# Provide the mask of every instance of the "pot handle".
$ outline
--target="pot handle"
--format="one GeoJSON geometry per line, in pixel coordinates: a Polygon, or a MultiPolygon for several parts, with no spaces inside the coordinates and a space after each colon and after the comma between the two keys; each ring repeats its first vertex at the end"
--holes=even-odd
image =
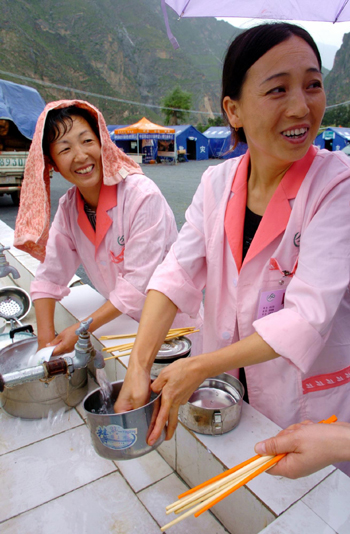
{"type": "Polygon", "coordinates": [[[216,412],[214,411],[212,418],[212,434],[215,435],[221,435],[223,432],[222,415],[220,411],[216,412]]]}
{"type": "Polygon", "coordinates": [[[9,332],[10,337],[13,341],[13,339],[15,336],[15,334],[25,331],[29,332],[29,333],[33,334],[33,327],[30,325],[25,325],[14,329],[9,332]]]}

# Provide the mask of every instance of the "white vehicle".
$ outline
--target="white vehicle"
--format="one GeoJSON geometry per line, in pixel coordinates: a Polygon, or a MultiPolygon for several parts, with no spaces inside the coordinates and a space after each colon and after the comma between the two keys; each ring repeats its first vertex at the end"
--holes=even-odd
{"type": "Polygon", "coordinates": [[[17,84],[4,80],[0,80],[0,196],[7,194],[11,195],[13,203],[18,206],[20,199],[20,192],[23,179],[25,164],[38,117],[45,107],[45,103],[40,94],[33,88],[17,84]]]}

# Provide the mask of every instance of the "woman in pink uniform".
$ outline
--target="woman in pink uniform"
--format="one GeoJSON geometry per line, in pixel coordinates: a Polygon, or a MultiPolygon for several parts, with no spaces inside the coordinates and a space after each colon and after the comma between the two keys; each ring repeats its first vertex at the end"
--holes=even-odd
{"type": "Polygon", "coordinates": [[[350,291],[350,159],[341,153],[319,150],[312,144],[318,132],[325,109],[325,100],[319,52],[310,35],[300,27],[283,22],[254,27],[239,35],[228,49],[223,70],[222,108],[237,141],[246,141],[249,149],[244,156],[227,161],[206,171],[186,215],[186,222],[165,260],[156,270],[148,286],[148,293],[124,385],[115,409],[120,411],[138,406],[144,402],[150,386],[149,370],[165,332],[178,310],[193,315],[198,311],[205,287],[203,355],[176,362],[163,371],[152,385],[154,391],[162,391],[162,407],[149,442],[153,443],[166,423],[168,440],[176,428],[178,410],[205,378],[230,370],[238,376],[238,370],[244,367],[250,404],[282,427],[307,419],[320,420],[336,414],[339,420],[350,421],[350,291]]]}
{"type": "Polygon", "coordinates": [[[61,354],[73,350],[77,338],[75,331],[78,325],[72,325],[55,337],[54,310],[56,301],[69,294],[68,283],[81,263],[95,288],[108,300],[91,315],[93,321],[90,327],[90,332],[124,313],[139,321],[147,284],[156,267],[164,258],[177,236],[176,223],[172,212],[157,186],[143,174],[141,168],[115,146],[111,140],[102,115],[94,106],[82,101],[61,101],[48,104],[39,118],[27,164],[15,234],[15,246],[27,251],[42,261],[31,285],[31,296],[34,302],[37,319],[39,348],[49,344],[57,345],[53,354],[61,354]],[[49,203],[49,180],[48,173],[51,166],[74,186],[62,197],[48,237],[49,203]]]}

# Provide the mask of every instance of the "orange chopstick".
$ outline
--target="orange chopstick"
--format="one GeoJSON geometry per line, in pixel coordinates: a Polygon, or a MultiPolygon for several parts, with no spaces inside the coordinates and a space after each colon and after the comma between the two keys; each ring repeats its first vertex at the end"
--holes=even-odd
{"type": "Polygon", "coordinates": [[[288,453],[282,453],[284,454],[277,455],[272,459],[265,464],[249,475],[239,483],[225,493],[208,504],[196,513],[193,516],[197,517],[216,504],[229,495],[234,491],[244,485],[257,476],[266,470],[274,465],[288,453]]]}
{"type": "Polygon", "coordinates": [[[257,455],[253,457],[232,468],[231,468],[216,476],[187,491],[183,493],[178,496],[179,499],[189,495],[204,487],[225,477],[244,467],[253,461],[254,461],[262,456],[261,455],[257,455]]]}
{"type": "MultiPolygon", "coordinates": [[[[222,495],[206,505],[200,510],[193,515],[197,517],[238,489],[260,474],[268,469],[274,465],[284,457],[288,453],[285,453],[277,455],[265,464],[249,475],[239,483],[222,495]]],[[[330,424],[337,421],[337,417],[333,415],[327,419],[319,421],[320,424],[330,424]]],[[[258,456],[252,458],[241,464],[232,470],[227,470],[232,472],[236,471],[238,468],[243,467],[243,464],[247,465],[261,455],[256,455],[258,456]]],[[[224,477],[222,475],[227,476],[225,475],[230,473],[226,472],[218,476],[219,479],[224,477]]],[[[196,490],[203,486],[207,485],[207,483],[203,483],[203,484],[195,488],[196,490]]],[[[214,480],[212,479],[206,482],[211,482],[214,480]]]]}

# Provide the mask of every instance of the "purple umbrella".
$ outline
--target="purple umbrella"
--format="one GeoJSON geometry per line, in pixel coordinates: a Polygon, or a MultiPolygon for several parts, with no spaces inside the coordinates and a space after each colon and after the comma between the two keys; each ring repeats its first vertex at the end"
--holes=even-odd
{"type": "Polygon", "coordinates": [[[284,20],[296,20],[330,22],[344,22],[350,20],[350,0],[234,0],[161,0],[166,25],[169,38],[175,48],[180,47],[170,30],[166,10],[166,4],[170,7],[181,17],[235,17],[284,20]]]}

